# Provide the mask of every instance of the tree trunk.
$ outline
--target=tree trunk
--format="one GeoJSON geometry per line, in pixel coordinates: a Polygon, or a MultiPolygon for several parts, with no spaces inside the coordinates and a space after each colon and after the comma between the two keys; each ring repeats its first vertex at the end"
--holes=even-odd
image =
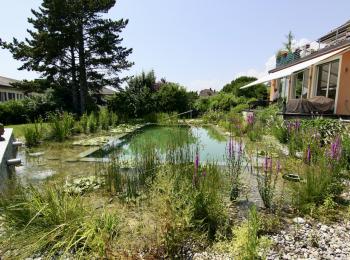
{"type": "Polygon", "coordinates": [[[86,109],[87,93],[88,89],[87,86],[86,63],[85,65],[86,59],[85,54],[84,33],[83,26],[81,23],[79,26],[78,52],[79,54],[79,73],[80,93],[80,113],[82,114],[84,113],[86,109]]]}
{"type": "Polygon", "coordinates": [[[79,88],[78,85],[76,71],[76,65],[75,58],[74,47],[72,46],[70,50],[71,52],[71,67],[72,85],[72,97],[73,107],[74,113],[76,113],[80,114],[79,108],[78,93],[79,88]]]}

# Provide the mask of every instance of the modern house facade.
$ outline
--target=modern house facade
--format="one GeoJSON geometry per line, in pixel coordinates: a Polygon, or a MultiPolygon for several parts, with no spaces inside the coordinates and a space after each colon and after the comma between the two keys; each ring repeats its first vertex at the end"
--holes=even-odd
{"type": "Polygon", "coordinates": [[[301,114],[299,115],[316,114],[346,116],[350,116],[350,20],[348,22],[333,30],[320,38],[315,42],[313,47],[309,44],[284,55],[276,59],[276,68],[270,71],[268,75],[243,87],[244,88],[251,87],[260,83],[270,83],[270,101],[283,100],[286,105],[284,112],[285,115],[301,114]]]}
{"type": "Polygon", "coordinates": [[[14,83],[18,81],[16,80],[0,76],[0,102],[4,102],[10,100],[16,100],[23,99],[24,97],[24,92],[12,86],[11,83],[14,83]]]}

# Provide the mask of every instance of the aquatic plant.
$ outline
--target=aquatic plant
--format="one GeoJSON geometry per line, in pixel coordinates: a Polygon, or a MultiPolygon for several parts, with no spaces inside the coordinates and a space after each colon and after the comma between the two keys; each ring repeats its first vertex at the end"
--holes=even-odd
{"type": "Polygon", "coordinates": [[[49,117],[50,124],[49,125],[50,137],[56,140],[61,142],[63,141],[72,135],[75,121],[73,115],[67,112],[62,112],[64,113],[58,113],[50,114],[49,117]]]}
{"type": "Polygon", "coordinates": [[[45,132],[45,128],[44,130],[42,119],[39,119],[39,120],[30,125],[26,126],[23,131],[25,140],[26,146],[31,147],[39,145],[44,136],[45,132]]]}
{"type": "Polygon", "coordinates": [[[98,119],[99,125],[100,125],[102,130],[108,130],[110,125],[110,116],[109,112],[107,108],[101,108],[98,114],[98,119]]]}
{"type": "Polygon", "coordinates": [[[88,128],[90,133],[95,133],[98,129],[98,119],[95,113],[93,111],[88,117],[88,128]]]}

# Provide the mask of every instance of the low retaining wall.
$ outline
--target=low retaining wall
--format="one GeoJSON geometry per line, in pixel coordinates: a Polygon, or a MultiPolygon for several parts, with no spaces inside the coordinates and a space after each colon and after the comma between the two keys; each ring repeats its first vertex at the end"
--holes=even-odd
{"type": "Polygon", "coordinates": [[[11,159],[15,157],[15,149],[13,146],[14,139],[13,134],[13,129],[11,128],[5,128],[5,132],[3,136],[5,139],[4,141],[0,141],[0,188],[4,184],[9,177],[10,172],[7,166],[7,160],[11,159]]]}

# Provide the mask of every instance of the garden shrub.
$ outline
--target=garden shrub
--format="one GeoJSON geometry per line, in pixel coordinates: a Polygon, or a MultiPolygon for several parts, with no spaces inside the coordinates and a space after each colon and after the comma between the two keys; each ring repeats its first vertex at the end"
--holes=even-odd
{"type": "Polygon", "coordinates": [[[342,123],[338,120],[331,119],[327,119],[320,117],[312,120],[303,120],[301,124],[304,129],[309,130],[311,129],[317,132],[324,143],[330,143],[334,137],[342,133],[344,129],[344,127],[342,123]]]}
{"type": "Polygon", "coordinates": [[[4,124],[21,124],[29,122],[33,122],[39,118],[45,118],[48,114],[60,109],[59,105],[54,102],[52,95],[48,94],[38,96],[26,97],[21,100],[12,100],[4,102],[0,102],[0,121],[4,124]]]}
{"type": "Polygon", "coordinates": [[[249,108],[249,105],[246,103],[241,103],[243,104],[238,104],[238,105],[232,108],[231,108],[230,112],[233,113],[240,113],[245,110],[249,108]]]}

